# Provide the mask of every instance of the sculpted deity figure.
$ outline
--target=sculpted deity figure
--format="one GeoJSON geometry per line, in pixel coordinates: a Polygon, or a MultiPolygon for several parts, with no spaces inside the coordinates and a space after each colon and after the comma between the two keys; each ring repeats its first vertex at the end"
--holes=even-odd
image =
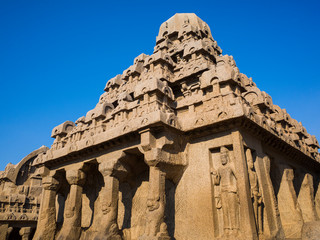
{"type": "Polygon", "coordinates": [[[232,236],[236,236],[238,234],[239,226],[239,201],[238,194],[237,179],[235,173],[235,169],[233,164],[230,160],[229,151],[226,147],[220,147],[220,156],[221,166],[216,170],[212,170],[213,177],[215,185],[220,186],[220,192],[221,204],[223,215],[223,219],[224,237],[232,236]]]}
{"type": "Polygon", "coordinates": [[[259,234],[262,234],[262,225],[263,227],[262,220],[262,196],[260,192],[259,191],[258,179],[257,174],[255,170],[254,165],[252,154],[250,149],[246,149],[246,157],[248,166],[248,170],[250,185],[251,195],[253,206],[255,217],[257,228],[259,234]]]}

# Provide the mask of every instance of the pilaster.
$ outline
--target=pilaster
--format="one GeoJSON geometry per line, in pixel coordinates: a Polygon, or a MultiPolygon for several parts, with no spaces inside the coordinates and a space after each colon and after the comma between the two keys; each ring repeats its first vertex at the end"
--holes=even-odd
{"type": "Polygon", "coordinates": [[[255,221],[254,217],[254,213],[251,198],[251,194],[249,186],[250,186],[249,181],[248,170],[245,155],[243,141],[242,137],[239,131],[235,130],[237,131],[232,132],[233,145],[234,157],[234,163],[236,167],[235,169],[237,178],[237,185],[239,194],[240,210],[240,233],[242,238],[249,239],[258,239],[255,221]]]}

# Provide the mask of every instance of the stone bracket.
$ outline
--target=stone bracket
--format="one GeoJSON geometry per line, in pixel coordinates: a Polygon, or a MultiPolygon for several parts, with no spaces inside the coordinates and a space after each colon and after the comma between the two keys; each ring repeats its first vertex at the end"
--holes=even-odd
{"type": "Polygon", "coordinates": [[[141,143],[139,147],[138,147],[140,151],[144,154],[145,162],[150,166],[155,166],[161,163],[165,163],[175,165],[185,165],[184,155],[183,154],[183,149],[181,152],[181,146],[178,144],[181,142],[176,134],[175,134],[170,131],[163,132],[160,137],[156,137],[154,132],[150,129],[146,129],[140,132],[141,139],[141,143]]]}

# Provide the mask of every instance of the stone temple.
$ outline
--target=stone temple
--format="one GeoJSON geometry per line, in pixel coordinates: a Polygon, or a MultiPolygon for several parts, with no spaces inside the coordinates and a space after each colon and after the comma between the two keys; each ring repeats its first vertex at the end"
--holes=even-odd
{"type": "Polygon", "coordinates": [[[209,26],[194,14],[176,14],[160,26],[153,55],[142,54],[135,58],[132,65],[122,73],[109,80],[95,108],[89,111],[75,122],[67,121],[54,128],[51,135],[54,140],[51,148],[43,147],[29,154],[17,165],[8,164],[5,170],[0,173],[0,239],[32,239],[39,240],[62,239],[159,240],[264,239],[320,239],[320,186],[320,158],[317,139],[308,133],[301,123],[290,117],[286,110],[274,105],[270,96],[257,88],[256,84],[238,69],[232,56],[225,55],[212,37],[209,26]]]}

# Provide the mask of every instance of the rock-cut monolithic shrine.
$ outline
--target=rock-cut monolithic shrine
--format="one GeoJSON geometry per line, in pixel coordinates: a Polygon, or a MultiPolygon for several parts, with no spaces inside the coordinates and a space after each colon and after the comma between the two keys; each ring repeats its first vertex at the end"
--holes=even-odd
{"type": "Polygon", "coordinates": [[[108,81],[96,106],[74,122],[67,121],[53,128],[51,136],[54,140],[51,148],[43,147],[32,152],[16,165],[8,164],[4,172],[0,172],[0,240],[10,239],[59,240],[147,240],[276,239],[319,239],[320,195],[320,162],[319,145],[315,137],[309,134],[300,122],[290,117],[286,110],[274,105],[270,96],[259,89],[253,81],[239,71],[232,56],[224,55],[211,34],[209,26],[194,14],[176,14],[161,25],[152,56],[141,54],[134,59],[132,66],[108,81]]]}

